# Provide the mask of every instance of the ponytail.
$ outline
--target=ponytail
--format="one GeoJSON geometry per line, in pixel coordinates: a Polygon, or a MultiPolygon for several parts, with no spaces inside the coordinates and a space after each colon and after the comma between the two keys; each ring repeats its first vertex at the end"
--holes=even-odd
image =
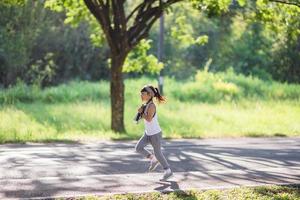
{"type": "Polygon", "coordinates": [[[155,96],[153,97],[157,97],[156,98],[159,103],[161,103],[166,101],[165,97],[161,96],[161,95],[158,88],[156,87],[154,88],[155,94],[154,92],[155,96]]]}

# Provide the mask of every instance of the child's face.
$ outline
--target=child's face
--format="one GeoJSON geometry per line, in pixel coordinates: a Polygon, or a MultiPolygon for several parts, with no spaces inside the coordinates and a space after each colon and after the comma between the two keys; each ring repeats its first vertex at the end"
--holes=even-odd
{"type": "Polygon", "coordinates": [[[141,100],[143,101],[147,101],[152,97],[146,92],[141,92],[141,100]]]}

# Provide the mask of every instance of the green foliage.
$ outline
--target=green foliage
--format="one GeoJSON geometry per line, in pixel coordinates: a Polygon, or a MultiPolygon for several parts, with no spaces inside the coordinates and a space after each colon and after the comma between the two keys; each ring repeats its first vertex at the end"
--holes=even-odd
{"type": "Polygon", "coordinates": [[[44,82],[51,82],[56,72],[58,67],[54,61],[53,56],[55,55],[52,53],[47,53],[44,58],[35,61],[35,62],[31,64],[25,76],[30,82],[29,83],[40,87],[42,86],[44,82]]]}
{"type": "MultiPolygon", "coordinates": [[[[165,75],[172,76],[178,79],[192,79],[195,72],[202,69],[208,59],[212,59],[210,71],[225,71],[232,66],[237,73],[259,77],[260,79],[267,80],[275,79],[284,82],[300,82],[300,73],[299,69],[300,57],[299,41],[300,35],[300,8],[263,0],[251,1],[239,0],[234,2],[226,0],[219,1],[213,0],[195,0],[178,3],[171,7],[165,15],[165,33],[163,62],[159,63],[155,57],[157,51],[158,23],[155,24],[150,33],[150,38],[141,42],[139,46],[130,53],[125,63],[124,72],[130,75],[150,74],[157,74],[162,68],[165,75]]],[[[109,51],[101,27],[85,6],[83,0],[48,0],[43,2],[30,0],[26,1],[15,0],[13,1],[1,1],[0,6],[1,15],[0,24],[0,86],[7,87],[16,83],[17,78],[29,83],[38,84],[42,86],[53,85],[75,78],[94,80],[108,79],[108,65],[109,51]],[[56,11],[52,13],[49,9],[56,11]]],[[[139,2],[127,1],[125,13],[129,14],[131,10],[139,2]]]]}
{"type": "Polygon", "coordinates": [[[273,3],[266,1],[256,1],[256,3],[251,3],[247,2],[246,8],[237,8],[233,7],[228,13],[217,18],[221,21],[220,30],[223,34],[217,37],[212,37],[210,41],[212,41],[218,46],[227,48],[220,48],[216,51],[212,51],[211,57],[214,61],[211,68],[216,71],[225,71],[228,67],[233,66],[238,73],[242,73],[246,75],[252,75],[267,80],[274,79],[282,81],[298,82],[296,76],[299,77],[300,72],[297,67],[300,62],[298,41],[300,36],[298,33],[299,27],[300,11],[298,7],[273,3]]]}
{"type": "Polygon", "coordinates": [[[33,3],[33,1],[29,1],[26,5],[22,6],[12,5],[8,7],[4,6],[0,4],[1,15],[0,24],[0,70],[1,68],[0,77],[0,83],[4,83],[6,85],[16,82],[16,77],[24,75],[27,67],[23,66],[30,63],[30,52],[33,48],[34,42],[42,28],[41,24],[40,24],[44,17],[44,13],[41,13],[40,10],[42,7],[41,3],[33,3]]]}
{"type": "Polygon", "coordinates": [[[125,61],[125,63],[123,67],[123,72],[140,72],[138,73],[148,72],[152,74],[158,74],[163,68],[163,63],[159,62],[156,57],[152,54],[147,55],[147,53],[151,46],[150,43],[153,41],[149,40],[142,40],[134,50],[130,52],[125,61]]]}
{"type": "Polygon", "coordinates": [[[108,71],[106,60],[107,47],[103,46],[99,47],[94,47],[91,43],[89,36],[89,31],[90,25],[86,23],[81,23],[75,28],[71,28],[70,26],[63,23],[64,15],[56,13],[44,8],[44,4],[39,1],[35,1],[29,0],[25,6],[0,7],[1,12],[0,27],[0,86],[8,87],[15,84],[18,78],[29,84],[37,84],[43,87],[50,85],[54,85],[68,80],[77,78],[93,80],[99,80],[100,77],[107,77],[108,71]],[[14,15],[13,19],[11,15],[14,15]]]}
{"type": "Polygon", "coordinates": [[[14,6],[24,6],[22,5],[26,4],[27,1],[25,0],[3,0],[0,2],[0,6],[3,5],[7,7],[14,6]]]}
{"type": "Polygon", "coordinates": [[[87,8],[82,0],[49,0],[45,1],[45,7],[57,12],[64,12],[66,13],[66,17],[64,21],[66,24],[70,24],[73,28],[78,26],[83,22],[85,22],[89,24],[89,28],[88,28],[90,36],[90,38],[93,44],[98,47],[103,45],[105,41],[104,35],[102,30],[99,24],[96,19],[95,19],[87,8]]]}
{"type": "Polygon", "coordinates": [[[66,14],[65,22],[66,24],[70,24],[74,27],[78,26],[82,21],[87,20],[87,21],[91,19],[91,15],[89,11],[86,7],[83,1],[84,0],[49,0],[45,1],[45,7],[57,12],[63,12],[63,10],[66,14]]]}
{"type": "MultiPolygon", "coordinates": [[[[186,79],[196,72],[197,68],[206,60],[208,45],[211,41],[207,28],[214,29],[215,25],[202,14],[191,6],[188,2],[183,2],[174,5],[169,13],[165,15],[165,31],[163,53],[163,61],[165,66],[163,70],[164,74],[175,77],[179,79],[186,79]]],[[[153,41],[150,51],[153,54],[157,54],[158,34],[159,23],[156,23],[150,33],[150,37],[153,41]]]]}
{"type": "Polygon", "coordinates": [[[272,39],[272,52],[271,56],[273,58],[269,64],[267,71],[272,74],[275,79],[283,81],[292,82],[299,82],[299,76],[300,72],[299,68],[300,58],[300,49],[299,45],[300,37],[300,8],[295,6],[281,5],[282,6],[277,5],[269,8],[264,4],[262,2],[259,6],[262,11],[258,13],[258,17],[262,18],[265,23],[265,32],[270,34],[266,36],[272,39]]]}
{"type": "Polygon", "coordinates": [[[185,16],[180,16],[175,19],[175,23],[171,28],[171,37],[173,37],[176,41],[178,44],[177,48],[185,48],[190,47],[190,46],[195,44],[202,45],[206,44],[208,41],[208,37],[207,35],[201,36],[196,37],[198,38],[194,38],[193,35],[195,35],[193,26],[187,22],[187,17],[185,16]]]}
{"type": "MultiPolygon", "coordinates": [[[[227,12],[229,9],[229,5],[233,2],[230,0],[192,0],[193,4],[196,8],[201,10],[207,13],[209,17],[213,16],[220,15],[224,12],[227,12]]],[[[239,3],[244,4],[244,2],[242,1],[238,1],[239,3]]]]}

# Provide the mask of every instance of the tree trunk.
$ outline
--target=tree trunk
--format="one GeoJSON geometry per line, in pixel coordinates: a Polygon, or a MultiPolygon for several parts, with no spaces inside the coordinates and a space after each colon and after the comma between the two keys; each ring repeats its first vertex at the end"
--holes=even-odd
{"type": "Polygon", "coordinates": [[[124,91],[125,87],[124,86],[122,70],[123,66],[126,56],[124,55],[112,55],[111,60],[111,81],[110,85],[111,103],[111,127],[113,131],[120,132],[125,132],[124,121],[124,91]]]}

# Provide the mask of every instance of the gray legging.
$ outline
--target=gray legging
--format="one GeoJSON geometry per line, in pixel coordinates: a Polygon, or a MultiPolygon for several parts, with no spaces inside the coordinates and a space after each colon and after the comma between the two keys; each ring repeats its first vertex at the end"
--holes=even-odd
{"type": "Polygon", "coordinates": [[[157,134],[149,136],[144,133],[144,134],[140,139],[136,145],[135,148],[136,152],[140,153],[146,157],[147,157],[148,159],[151,154],[151,152],[150,152],[143,147],[147,146],[150,142],[152,146],[154,151],[154,154],[157,159],[164,169],[168,169],[169,167],[169,165],[163,154],[162,155],[161,146],[162,132],[157,133],[157,134]]]}

